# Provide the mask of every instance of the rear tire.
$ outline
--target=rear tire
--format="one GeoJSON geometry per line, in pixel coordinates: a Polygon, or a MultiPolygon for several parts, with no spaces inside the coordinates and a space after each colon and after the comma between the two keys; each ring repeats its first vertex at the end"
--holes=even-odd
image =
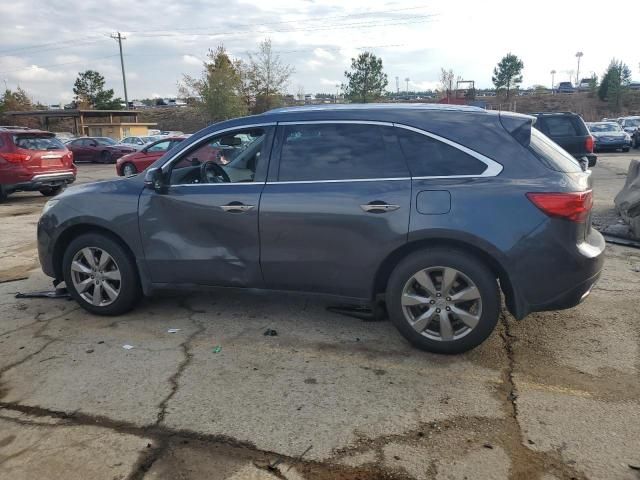
{"type": "Polygon", "coordinates": [[[113,163],[112,155],[110,152],[106,151],[102,151],[100,157],[101,163],[113,163]]]}
{"type": "Polygon", "coordinates": [[[624,147],[623,149],[622,147],[622,152],[626,153],[630,151],[630,147],[624,147]]]}
{"type": "Polygon", "coordinates": [[[0,185],[0,203],[1,203],[7,200],[8,196],[8,194],[4,186],[0,185]]]}
{"type": "Polygon", "coordinates": [[[57,195],[63,191],[66,187],[66,185],[59,185],[61,186],[49,187],[40,190],[40,193],[44,196],[49,197],[57,195]]]}
{"type": "Polygon", "coordinates": [[[435,353],[454,354],[465,352],[482,343],[492,332],[497,324],[501,303],[497,281],[494,274],[481,262],[474,257],[462,251],[448,248],[435,248],[413,253],[401,260],[389,278],[386,294],[386,303],[390,319],[406,339],[418,348],[435,353]],[[423,281],[429,288],[422,288],[423,281]]]}
{"type": "Polygon", "coordinates": [[[69,293],[84,309],[94,314],[112,316],[122,314],[132,309],[142,296],[137,269],[134,261],[122,245],[110,236],[99,233],[88,233],[79,236],[70,243],[65,252],[63,259],[63,276],[69,293]]]}

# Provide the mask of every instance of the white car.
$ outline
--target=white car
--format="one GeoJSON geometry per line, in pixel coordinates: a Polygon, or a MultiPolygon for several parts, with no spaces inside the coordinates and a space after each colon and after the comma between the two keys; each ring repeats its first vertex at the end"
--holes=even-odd
{"type": "Polygon", "coordinates": [[[137,150],[141,150],[144,146],[161,138],[160,136],[129,136],[131,137],[126,137],[122,139],[119,143],[136,149],[137,150]]]}

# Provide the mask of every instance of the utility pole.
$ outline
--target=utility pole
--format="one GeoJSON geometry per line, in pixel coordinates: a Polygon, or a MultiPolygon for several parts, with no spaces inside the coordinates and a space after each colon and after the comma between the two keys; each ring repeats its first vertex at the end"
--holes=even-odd
{"type": "Polygon", "coordinates": [[[410,79],[408,76],[406,79],[405,77],[406,87],[406,91],[408,97],[409,89],[409,83],[410,79]]]}
{"type": "Polygon", "coordinates": [[[583,52],[579,51],[578,51],[575,56],[577,57],[577,64],[576,83],[576,87],[579,87],[580,80],[579,78],[580,64],[580,60],[583,55],[583,52]]]}
{"type": "Polygon", "coordinates": [[[398,96],[400,91],[399,82],[399,77],[397,76],[395,77],[396,85],[396,89],[398,96]]]}
{"type": "Polygon", "coordinates": [[[556,93],[555,92],[555,86],[554,77],[556,73],[556,70],[551,70],[552,82],[552,86],[551,84],[552,90],[552,94],[556,93]]]}
{"type": "Polygon", "coordinates": [[[338,98],[339,94],[340,84],[336,84],[335,86],[336,88],[336,92],[335,101],[336,105],[338,102],[338,98]]]}
{"type": "Polygon", "coordinates": [[[125,71],[123,57],[122,44],[122,40],[126,39],[126,37],[122,36],[120,32],[115,33],[117,34],[112,34],[110,37],[118,41],[121,64],[122,75],[123,81],[126,110],[129,106],[127,88],[125,71]]]}

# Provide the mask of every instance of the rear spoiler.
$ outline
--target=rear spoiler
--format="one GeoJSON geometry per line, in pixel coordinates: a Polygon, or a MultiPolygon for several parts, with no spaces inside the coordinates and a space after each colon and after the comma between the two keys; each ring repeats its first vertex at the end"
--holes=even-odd
{"type": "Polygon", "coordinates": [[[509,112],[504,112],[500,111],[499,116],[500,122],[505,130],[510,134],[522,145],[526,147],[529,145],[531,137],[531,129],[537,118],[533,116],[509,112]]]}

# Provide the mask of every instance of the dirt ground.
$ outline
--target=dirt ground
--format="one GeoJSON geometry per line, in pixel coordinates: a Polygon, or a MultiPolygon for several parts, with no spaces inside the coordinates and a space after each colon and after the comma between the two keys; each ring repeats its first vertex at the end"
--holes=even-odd
{"type": "MultiPolygon", "coordinates": [[[[117,318],[93,317],[68,300],[15,300],[15,292],[49,289],[51,281],[38,270],[34,229],[45,199],[38,194],[16,194],[0,207],[0,312],[0,478],[5,479],[390,479],[640,479],[640,250],[609,244],[603,277],[585,303],[568,311],[533,314],[518,323],[505,312],[495,333],[478,349],[452,358],[413,350],[388,322],[367,322],[327,312],[327,303],[309,296],[220,294],[167,295],[145,300],[134,312],[117,318]],[[276,329],[278,336],[263,336],[267,328],[276,329]]],[[[640,152],[601,155],[595,171],[595,223],[616,222],[612,199],[624,182],[628,162],[640,152]]],[[[80,165],[79,182],[112,177],[114,166],[80,165]]]]}

